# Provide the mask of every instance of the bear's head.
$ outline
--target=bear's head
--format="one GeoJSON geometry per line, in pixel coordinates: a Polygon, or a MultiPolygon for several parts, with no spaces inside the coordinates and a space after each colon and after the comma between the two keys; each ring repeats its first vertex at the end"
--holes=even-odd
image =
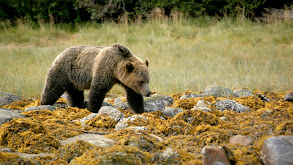
{"type": "Polygon", "coordinates": [[[125,63],[126,78],[124,82],[122,79],[124,85],[128,86],[130,88],[135,91],[135,92],[144,96],[150,96],[151,92],[149,88],[149,78],[148,65],[149,61],[147,60],[144,61],[128,62],[125,63]]]}
{"type": "Polygon", "coordinates": [[[116,48],[116,49],[119,53],[121,55],[124,57],[122,61],[120,61],[117,67],[116,72],[116,77],[120,82],[121,83],[129,88],[130,88],[135,92],[144,96],[148,96],[152,93],[151,92],[149,88],[149,73],[148,69],[149,61],[147,60],[144,61],[137,57],[132,54],[128,48],[123,45],[119,44],[115,44],[111,47],[116,48]]]}

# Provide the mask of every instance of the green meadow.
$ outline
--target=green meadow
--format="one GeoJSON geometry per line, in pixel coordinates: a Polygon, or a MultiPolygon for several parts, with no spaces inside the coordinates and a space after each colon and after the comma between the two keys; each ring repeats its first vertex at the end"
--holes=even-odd
{"type": "MultiPolygon", "coordinates": [[[[227,87],[233,90],[240,88],[249,88],[253,90],[274,91],[282,92],[292,89],[293,79],[293,21],[278,21],[270,24],[241,19],[224,18],[217,20],[211,17],[201,17],[192,19],[186,19],[176,22],[166,20],[156,21],[148,21],[141,23],[116,24],[111,22],[102,24],[94,23],[77,24],[71,25],[65,24],[35,23],[19,21],[13,26],[8,22],[0,22],[0,91],[19,95],[25,98],[39,98],[43,87],[47,71],[54,58],[66,48],[75,45],[86,45],[109,46],[115,43],[125,44],[135,55],[143,59],[149,59],[150,63],[149,69],[151,78],[150,83],[151,90],[159,93],[168,94],[179,92],[191,91],[200,92],[210,85],[217,85],[227,87]]],[[[118,95],[124,93],[120,87],[116,87],[110,92],[118,95]]]]}

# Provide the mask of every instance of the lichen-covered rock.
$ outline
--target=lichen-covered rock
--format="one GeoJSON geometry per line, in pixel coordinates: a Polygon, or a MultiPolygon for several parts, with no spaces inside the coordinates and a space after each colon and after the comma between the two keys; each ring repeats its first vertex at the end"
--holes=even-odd
{"type": "Polygon", "coordinates": [[[204,97],[204,94],[202,93],[199,94],[193,93],[189,94],[185,94],[180,97],[180,99],[194,98],[197,97],[204,97]]]}
{"type": "Polygon", "coordinates": [[[78,157],[82,155],[85,151],[90,150],[94,148],[95,148],[95,146],[86,142],[82,140],[78,140],[72,143],[69,143],[61,147],[56,151],[54,153],[53,159],[56,160],[60,159],[66,161],[68,163],[69,163],[76,157],[78,157]]]}
{"type": "Polygon", "coordinates": [[[203,165],[229,165],[231,164],[227,156],[225,151],[222,147],[218,146],[206,146],[202,149],[203,159],[203,165]]]}
{"type": "Polygon", "coordinates": [[[233,111],[241,113],[244,112],[250,111],[250,108],[242,105],[233,100],[227,99],[223,99],[225,100],[222,100],[216,103],[216,108],[222,111],[225,110],[233,110],[233,111]]]}
{"type": "Polygon", "coordinates": [[[80,140],[90,143],[98,147],[108,147],[113,145],[114,141],[111,139],[104,137],[106,136],[96,134],[92,134],[88,133],[89,134],[82,134],[62,140],[60,142],[62,146],[72,143],[73,143],[80,140]]]}
{"type": "Polygon", "coordinates": [[[249,89],[244,88],[242,89],[237,89],[233,91],[239,95],[239,97],[243,97],[252,96],[253,95],[253,91],[249,89]]]}
{"type": "Polygon", "coordinates": [[[40,110],[52,110],[52,111],[57,109],[57,107],[56,106],[48,105],[42,105],[40,106],[33,106],[25,108],[24,112],[25,111],[29,111],[40,110]]]}
{"type": "Polygon", "coordinates": [[[207,96],[212,95],[218,97],[228,97],[230,96],[239,97],[239,95],[231,90],[231,89],[223,87],[217,86],[208,86],[208,87],[204,89],[204,95],[207,96]]]}
{"type": "Polygon", "coordinates": [[[264,164],[267,165],[292,165],[293,163],[293,137],[292,135],[290,136],[277,136],[269,138],[265,140],[261,150],[261,156],[264,164]]]}
{"type": "Polygon", "coordinates": [[[15,110],[4,109],[0,108],[0,125],[11,120],[15,118],[24,118],[25,116],[20,113],[23,111],[15,110]]]}
{"type": "Polygon", "coordinates": [[[191,109],[194,110],[198,110],[198,109],[203,111],[206,112],[211,112],[211,110],[207,104],[202,100],[199,100],[196,105],[191,109]]]}
{"type": "Polygon", "coordinates": [[[165,103],[164,102],[166,101],[162,100],[158,100],[154,102],[145,102],[144,105],[144,111],[147,113],[159,111],[163,111],[165,107],[165,103]]]}
{"type": "Polygon", "coordinates": [[[162,152],[158,152],[153,158],[153,162],[155,162],[157,164],[175,164],[177,163],[176,160],[179,156],[179,154],[171,148],[167,148],[162,152]]]}
{"type": "Polygon", "coordinates": [[[123,113],[116,108],[111,106],[104,106],[102,107],[101,107],[98,113],[98,115],[105,114],[106,114],[117,122],[121,119],[125,117],[124,116],[123,113]]]}
{"type": "Polygon", "coordinates": [[[183,110],[179,108],[165,107],[165,108],[162,112],[162,114],[168,116],[173,117],[177,115],[179,113],[183,112],[183,110]]]}
{"type": "Polygon", "coordinates": [[[28,118],[20,118],[4,123],[0,128],[0,145],[3,145],[18,151],[18,152],[33,153],[39,153],[43,152],[46,153],[50,153],[54,151],[59,148],[60,144],[56,137],[54,137],[50,130],[46,127],[40,122],[36,120],[28,118]]]}
{"type": "Polygon", "coordinates": [[[234,143],[239,144],[245,146],[251,145],[253,141],[248,137],[247,136],[239,135],[235,135],[230,138],[229,143],[234,143]]]}
{"type": "Polygon", "coordinates": [[[141,120],[146,122],[148,119],[145,117],[141,115],[136,115],[126,118],[124,118],[117,123],[115,127],[115,130],[120,130],[126,128],[130,126],[130,125],[127,123],[132,122],[136,120],[141,121],[141,120]]]}
{"type": "Polygon", "coordinates": [[[124,97],[118,97],[120,98],[116,98],[114,101],[114,107],[116,107],[116,108],[125,110],[129,108],[127,101],[126,103],[126,98],[124,97]]]}
{"type": "Polygon", "coordinates": [[[284,98],[285,101],[291,101],[292,103],[293,99],[293,90],[289,90],[291,91],[287,91],[284,98]]]}
{"type": "Polygon", "coordinates": [[[21,100],[22,99],[18,96],[3,92],[0,92],[0,106],[4,106],[8,104],[11,104],[13,102],[21,100]]]}
{"type": "Polygon", "coordinates": [[[174,99],[172,97],[160,94],[154,94],[152,95],[150,96],[152,97],[145,97],[144,100],[146,102],[152,102],[163,101],[164,105],[166,106],[170,106],[174,101],[174,99]]]}

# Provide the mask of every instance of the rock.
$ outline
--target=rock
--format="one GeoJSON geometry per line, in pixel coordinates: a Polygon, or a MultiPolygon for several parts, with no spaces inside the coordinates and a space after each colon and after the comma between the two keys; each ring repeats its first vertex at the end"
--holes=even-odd
{"type": "Polygon", "coordinates": [[[21,114],[23,112],[19,110],[15,110],[5,109],[0,108],[0,125],[11,120],[15,118],[24,118],[25,116],[21,114]]]}
{"type": "Polygon", "coordinates": [[[194,93],[192,93],[188,95],[183,95],[179,98],[182,99],[192,98],[199,97],[204,97],[204,94],[202,93],[198,94],[194,93]]]}
{"type": "Polygon", "coordinates": [[[44,157],[53,156],[53,154],[41,153],[35,154],[21,153],[17,152],[16,154],[20,156],[22,158],[30,159],[38,157],[44,157]]]}
{"type": "Polygon", "coordinates": [[[291,101],[292,103],[293,99],[293,90],[289,90],[291,91],[287,91],[284,98],[285,101],[291,101]]]}
{"type": "Polygon", "coordinates": [[[222,147],[218,146],[205,146],[204,148],[203,146],[202,152],[203,156],[202,161],[203,159],[203,165],[229,165],[231,164],[227,156],[225,151],[222,147]]]}
{"type": "Polygon", "coordinates": [[[252,96],[253,95],[253,91],[249,89],[244,89],[246,88],[242,89],[238,89],[233,91],[239,95],[239,97],[245,97],[252,96]]]}
{"type": "Polygon", "coordinates": [[[69,143],[72,143],[78,140],[82,140],[90,143],[96,146],[101,147],[108,147],[113,145],[114,141],[112,139],[106,138],[106,137],[102,135],[92,134],[81,134],[74,137],[71,137],[64,140],[61,140],[60,142],[62,146],[63,144],[63,146],[69,143]]]}
{"type": "Polygon", "coordinates": [[[282,135],[284,136],[279,136],[271,137],[265,140],[261,150],[261,157],[265,165],[292,165],[293,163],[293,135],[286,135],[288,136],[282,135]]]}
{"type": "Polygon", "coordinates": [[[81,123],[83,128],[85,126],[85,122],[88,120],[95,118],[97,115],[98,117],[98,113],[93,113],[79,120],[81,123]]]}
{"type": "Polygon", "coordinates": [[[57,109],[57,107],[56,106],[48,105],[43,105],[39,106],[34,106],[28,107],[23,111],[27,111],[42,110],[51,110],[52,111],[57,109]]]}
{"type": "Polygon", "coordinates": [[[116,108],[111,106],[104,106],[102,107],[101,107],[98,113],[98,115],[105,114],[106,114],[117,122],[121,119],[125,117],[124,116],[123,113],[116,108]]]}
{"type": "Polygon", "coordinates": [[[116,98],[114,101],[114,107],[118,108],[119,109],[120,108],[124,110],[128,109],[129,107],[126,101],[126,99],[125,97],[118,97],[120,98],[116,98]],[[125,101],[123,101],[124,99],[125,101]]]}
{"type": "Polygon", "coordinates": [[[220,117],[220,120],[227,121],[228,120],[227,117],[223,116],[224,117],[220,117]]]}
{"type": "Polygon", "coordinates": [[[239,97],[239,95],[231,90],[227,88],[218,86],[208,86],[208,87],[204,89],[204,96],[208,96],[212,95],[218,97],[227,97],[232,96],[239,97]]]}
{"type": "MultiPolygon", "coordinates": [[[[106,106],[112,106],[113,108],[113,105],[107,102],[105,98],[104,103],[103,101],[101,107],[106,106]]],[[[88,104],[89,100],[87,98],[84,102],[83,107],[88,108],[88,104]]]]}
{"type": "Polygon", "coordinates": [[[191,109],[194,110],[198,110],[198,109],[203,111],[206,112],[211,112],[211,109],[207,106],[209,105],[205,104],[203,100],[199,100],[196,105],[191,109]]]}
{"type": "Polygon", "coordinates": [[[144,100],[146,102],[152,102],[163,101],[165,106],[170,106],[174,101],[174,99],[172,97],[160,94],[155,94],[151,95],[151,97],[145,97],[144,100]]]}
{"type": "Polygon", "coordinates": [[[10,148],[0,148],[0,152],[10,152],[8,153],[15,152],[10,148]]]}
{"type": "Polygon", "coordinates": [[[261,99],[262,100],[268,102],[271,100],[269,99],[266,97],[264,97],[266,96],[261,93],[256,93],[255,95],[261,99]]]}
{"type": "Polygon", "coordinates": [[[149,130],[145,127],[135,126],[130,126],[132,127],[127,127],[127,129],[131,129],[139,131],[144,130],[149,130]]]}
{"type": "Polygon", "coordinates": [[[153,158],[152,162],[155,162],[157,164],[176,164],[176,160],[175,160],[179,155],[178,153],[171,148],[167,148],[162,152],[158,152],[153,158]]]}
{"type": "Polygon", "coordinates": [[[129,127],[128,123],[126,122],[130,122],[134,121],[139,118],[143,120],[148,120],[147,118],[141,115],[136,115],[126,118],[121,119],[116,125],[115,128],[115,130],[119,130],[129,127]]]}
{"type": "Polygon", "coordinates": [[[4,92],[0,92],[0,106],[3,106],[13,103],[13,102],[21,100],[22,99],[18,96],[10,94],[4,92]]]}
{"type": "Polygon", "coordinates": [[[249,137],[240,135],[235,135],[231,137],[229,141],[229,143],[234,143],[239,144],[245,146],[251,145],[252,143],[252,141],[249,137]]]}
{"type": "Polygon", "coordinates": [[[144,105],[144,112],[151,113],[149,112],[163,111],[165,107],[165,101],[163,100],[158,100],[154,102],[145,102],[144,105]]]}
{"type": "Polygon", "coordinates": [[[165,107],[166,108],[162,111],[163,115],[169,116],[172,117],[176,116],[178,113],[183,112],[183,110],[179,108],[165,107]]]}
{"type": "Polygon", "coordinates": [[[233,110],[233,111],[241,113],[244,112],[250,111],[250,108],[242,105],[243,104],[240,104],[233,100],[227,99],[223,99],[225,100],[222,100],[216,103],[216,108],[222,111],[227,109],[229,110],[233,110]]]}

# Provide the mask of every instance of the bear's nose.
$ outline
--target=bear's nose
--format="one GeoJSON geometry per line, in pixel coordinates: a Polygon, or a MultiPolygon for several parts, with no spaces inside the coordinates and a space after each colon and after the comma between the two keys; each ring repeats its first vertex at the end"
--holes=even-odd
{"type": "Polygon", "coordinates": [[[149,90],[146,94],[146,97],[148,97],[152,94],[151,93],[149,90]]]}

